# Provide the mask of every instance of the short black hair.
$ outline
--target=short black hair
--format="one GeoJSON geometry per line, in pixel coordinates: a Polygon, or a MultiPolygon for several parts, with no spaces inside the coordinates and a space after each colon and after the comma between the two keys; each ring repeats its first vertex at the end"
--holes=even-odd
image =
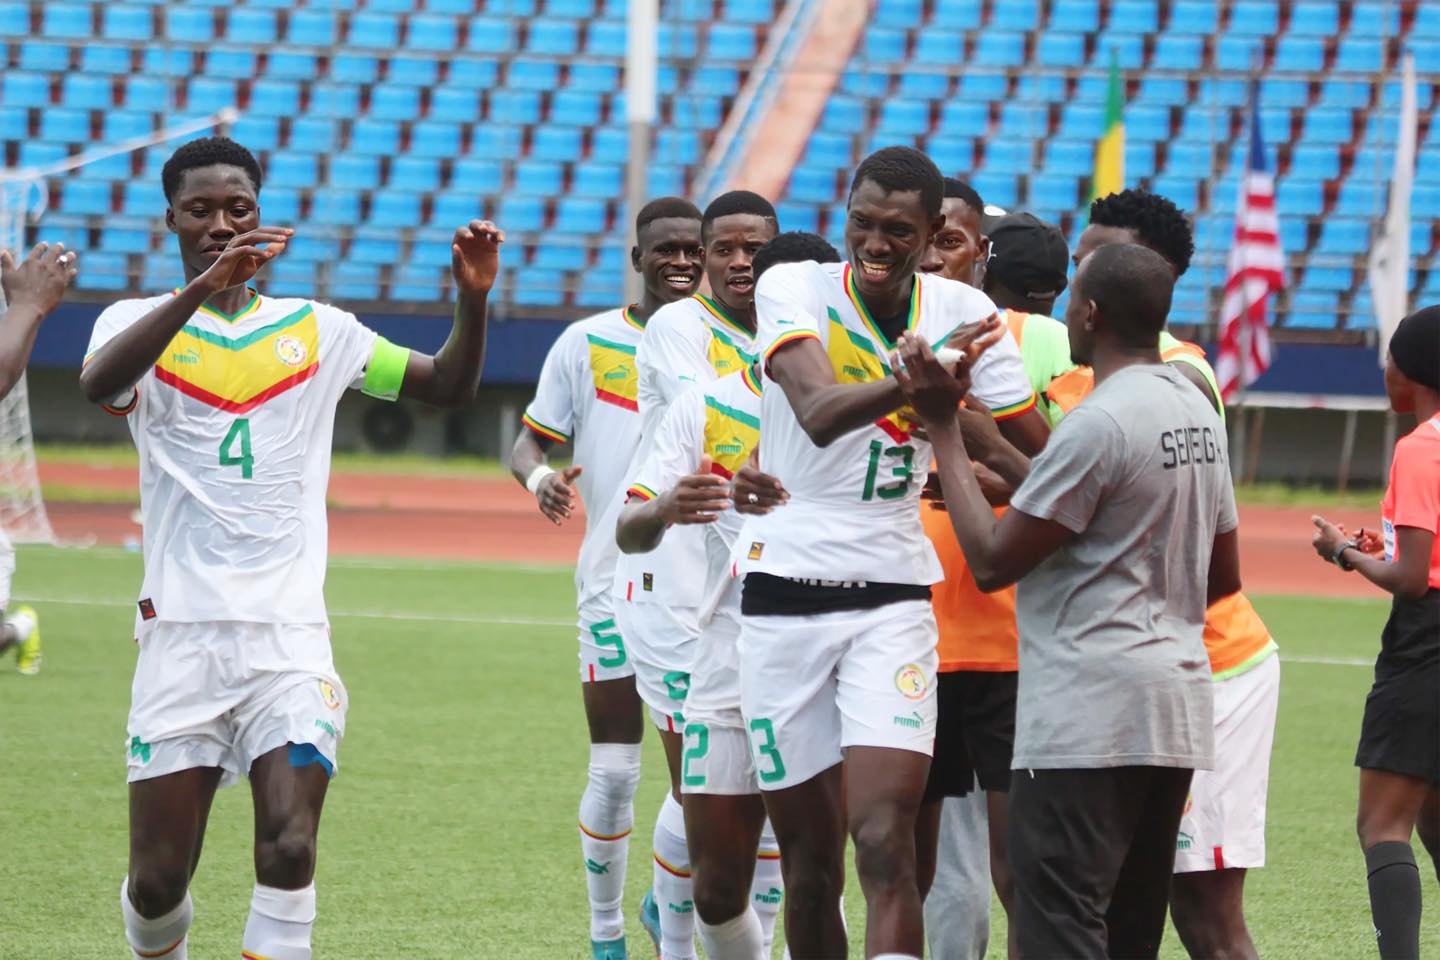
{"type": "Polygon", "coordinates": [[[812,261],[819,263],[833,263],[842,261],[842,257],[833,245],[817,234],[803,231],[791,231],[777,236],[758,250],[752,260],[752,270],[754,278],[757,282],[765,271],[778,264],[812,261]]]}
{"type": "Polygon", "coordinates": [[[705,209],[702,220],[702,234],[707,233],[715,221],[721,217],[739,214],[755,215],[768,220],[778,228],[778,218],[772,203],[761,195],[747,190],[732,190],[717,196],[705,209]]]}
{"type": "Polygon", "coordinates": [[[263,175],[257,160],[249,150],[235,141],[223,136],[213,136],[196,139],[180,146],[165,163],[162,170],[162,185],[167,201],[173,201],[184,173],[191,169],[219,165],[237,166],[246,172],[257,195],[261,190],[263,175]]]}
{"type": "Polygon", "coordinates": [[[637,214],[635,225],[637,235],[648,225],[656,220],[673,218],[680,219],[692,219],[698,221],[702,219],[699,209],[691,202],[682,198],[670,196],[649,201],[637,214]]]}
{"type": "Polygon", "coordinates": [[[869,180],[888,192],[918,192],[927,216],[934,218],[939,216],[944,196],[944,179],[939,169],[930,158],[920,151],[907,146],[891,146],[879,150],[866,157],[857,168],[851,183],[849,194],[853,194],[862,182],[869,180]]]}
{"type": "Polygon", "coordinates": [[[1103,245],[1088,255],[1077,272],[1072,295],[1094,302],[1116,336],[1129,346],[1153,346],[1165,326],[1171,304],[1175,278],[1168,262],[1161,254],[1146,246],[1134,243],[1103,245]]]}
{"type": "Polygon", "coordinates": [[[945,177],[943,181],[944,185],[944,198],[949,199],[959,199],[974,210],[976,214],[983,217],[985,213],[985,205],[979,194],[970,184],[953,177],[945,177]]]}
{"type": "Polygon", "coordinates": [[[1165,257],[1173,266],[1178,276],[1185,273],[1195,252],[1192,229],[1186,215],[1168,198],[1145,190],[1128,189],[1093,200],[1089,213],[1089,223],[1132,230],[1140,243],[1165,257]]]}

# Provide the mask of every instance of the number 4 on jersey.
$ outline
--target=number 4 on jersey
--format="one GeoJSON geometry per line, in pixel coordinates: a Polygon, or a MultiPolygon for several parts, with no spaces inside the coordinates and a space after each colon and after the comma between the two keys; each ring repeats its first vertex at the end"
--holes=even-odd
{"type": "Polygon", "coordinates": [[[219,446],[219,465],[223,467],[240,466],[243,479],[252,479],[254,461],[252,453],[250,430],[247,418],[238,418],[233,424],[219,446]],[[238,437],[239,455],[235,455],[234,449],[238,437]]]}

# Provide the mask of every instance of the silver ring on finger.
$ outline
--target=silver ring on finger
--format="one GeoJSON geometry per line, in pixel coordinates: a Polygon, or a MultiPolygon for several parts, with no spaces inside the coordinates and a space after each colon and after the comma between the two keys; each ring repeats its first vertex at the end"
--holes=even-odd
{"type": "Polygon", "coordinates": [[[752,505],[759,504],[759,498],[756,493],[750,491],[747,495],[747,502],[752,505]]]}

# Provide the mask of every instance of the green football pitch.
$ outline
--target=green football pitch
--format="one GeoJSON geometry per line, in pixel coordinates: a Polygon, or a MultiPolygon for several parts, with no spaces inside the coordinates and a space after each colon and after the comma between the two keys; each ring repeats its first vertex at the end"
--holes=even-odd
{"type": "MultiPolygon", "coordinates": [[[[328,958],[587,958],[587,905],[574,823],[587,752],[578,692],[569,571],[337,559],[327,582],[337,661],[350,693],[348,731],[321,833],[316,956],[328,958]]],[[[14,596],[38,606],[46,645],[45,672],[32,679],[15,674],[7,657],[0,681],[0,958],[114,958],[125,954],[117,904],[127,851],[123,740],[134,649],[131,635],[140,558],[120,550],[21,549],[14,596]]],[[[1385,603],[1269,597],[1256,602],[1282,647],[1283,683],[1269,806],[1269,867],[1251,874],[1247,911],[1261,955],[1271,958],[1374,957],[1362,858],[1352,829],[1357,776],[1351,762],[1385,603]]],[[[220,793],[193,891],[196,908],[190,955],[200,958],[237,956],[251,887],[249,793],[242,786],[220,793]]],[[[632,847],[626,912],[633,957],[647,956],[649,943],[633,915],[650,877],[649,834],[663,791],[663,761],[654,737],[648,737],[632,847]]],[[[1417,842],[1428,909],[1421,953],[1440,956],[1440,901],[1432,870],[1417,842]]],[[[862,897],[852,876],[846,897],[852,931],[863,930],[862,897]]],[[[1003,918],[997,914],[991,943],[1004,945],[1003,918]]],[[[1172,932],[1163,955],[1183,956],[1172,932]]]]}

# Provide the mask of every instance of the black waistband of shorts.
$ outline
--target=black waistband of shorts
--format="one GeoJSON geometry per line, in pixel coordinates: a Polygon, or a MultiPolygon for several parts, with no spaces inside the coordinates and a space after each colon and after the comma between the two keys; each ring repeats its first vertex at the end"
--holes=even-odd
{"type": "Polygon", "coordinates": [[[843,581],[782,577],[763,573],[753,572],[746,575],[742,591],[741,611],[745,615],[812,615],[839,611],[872,609],[894,603],[915,600],[930,601],[932,589],[927,585],[887,583],[870,581],[843,581]]]}

